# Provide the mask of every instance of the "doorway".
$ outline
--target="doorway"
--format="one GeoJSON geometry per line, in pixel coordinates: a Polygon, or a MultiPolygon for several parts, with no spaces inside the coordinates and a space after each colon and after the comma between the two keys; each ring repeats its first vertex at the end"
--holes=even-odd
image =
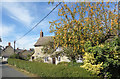
{"type": "Polygon", "coordinates": [[[52,58],[52,62],[54,65],[56,61],[55,58],[56,57],[52,58]]]}
{"type": "Polygon", "coordinates": [[[33,61],[34,57],[34,55],[32,58],[33,61]]]}

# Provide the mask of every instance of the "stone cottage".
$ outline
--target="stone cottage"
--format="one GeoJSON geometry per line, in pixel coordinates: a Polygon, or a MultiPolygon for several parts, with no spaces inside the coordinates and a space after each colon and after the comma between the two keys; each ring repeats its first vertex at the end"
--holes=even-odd
{"type": "Polygon", "coordinates": [[[44,54],[42,51],[43,46],[48,43],[51,42],[53,42],[53,36],[43,36],[43,32],[41,30],[40,35],[40,37],[37,41],[34,46],[35,46],[34,51],[35,49],[35,52],[31,57],[32,60],[34,60],[38,58],[41,58],[44,62],[48,63],[57,64],[60,62],[69,62],[71,61],[67,58],[69,57],[64,56],[66,55],[59,56],[55,56],[56,53],[54,52],[58,52],[62,50],[62,49],[63,48],[59,47],[53,52],[55,53],[49,54],[44,54]]]}
{"type": "Polygon", "coordinates": [[[13,46],[12,48],[10,41],[8,44],[8,46],[6,46],[3,50],[2,49],[1,56],[5,58],[8,58],[15,53],[14,52],[13,46]]]}
{"type": "Polygon", "coordinates": [[[14,51],[13,46],[12,48],[10,41],[8,44],[8,46],[7,46],[2,50],[1,54],[2,58],[2,62],[7,62],[7,60],[10,56],[14,54],[14,51]]]}

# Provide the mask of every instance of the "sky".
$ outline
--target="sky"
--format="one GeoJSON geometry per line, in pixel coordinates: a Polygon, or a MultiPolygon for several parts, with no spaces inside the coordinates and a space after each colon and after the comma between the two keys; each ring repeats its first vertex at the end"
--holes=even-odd
{"type": "MultiPolygon", "coordinates": [[[[28,2],[25,0],[27,2],[21,1],[19,2],[14,0],[13,2],[9,2],[7,1],[0,3],[0,36],[2,40],[2,46],[4,46],[4,47],[8,45],[8,42],[11,42],[11,45],[14,46],[14,40],[16,40],[20,38],[22,36],[27,32],[37,23],[45,16],[55,7],[58,2],[56,2],[52,5],[53,4],[48,4],[47,0],[46,2],[28,2]]],[[[53,21],[59,18],[58,13],[57,13],[60,6],[58,6],[45,20],[40,23],[37,27],[24,37],[16,42],[16,48],[25,49],[34,48],[34,44],[36,43],[40,36],[40,32],[42,29],[44,36],[54,36],[54,33],[49,33],[50,29],[49,28],[50,26],[49,21],[53,21]]]]}
{"type": "MultiPolygon", "coordinates": [[[[9,41],[10,42],[11,42],[12,47],[13,45],[13,41],[18,39],[22,36],[27,32],[37,23],[45,16],[59,3],[57,2],[52,5],[53,4],[48,4],[48,2],[2,2],[2,3],[1,7],[2,5],[1,11],[2,15],[0,17],[2,21],[2,24],[0,20],[0,36],[2,40],[2,44],[3,46],[7,46],[9,41]]],[[[57,19],[58,18],[57,13],[59,7],[58,7],[43,21],[33,30],[27,35],[21,39],[17,41],[16,42],[16,48],[26,49],[33,48],[35,43],[38,39],[40,36],[40,32],[42,29],[44,36],[54,36],[54,33],[49,33],[50,30],[49,27],[50,26],[49,21],[52,21],[57,19]]]]}

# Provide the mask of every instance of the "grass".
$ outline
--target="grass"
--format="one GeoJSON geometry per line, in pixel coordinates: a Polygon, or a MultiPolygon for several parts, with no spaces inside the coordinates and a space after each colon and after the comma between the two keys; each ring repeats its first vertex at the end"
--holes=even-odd
{"type": "Polygon", "coordinates": [[[16,67],[12,65],[6,64],[8,66],[15,69],[16,70],[21,72],[27,76],[30,77],[38,77],[38,76],[27,71],[16,67]]]}
{"type": "Polygon", "coordinates": [[[8,59],[8,64],[15,66],[18,68],[23,69],[31,73],[38,75],[40,77],[97,77],[92,75],[91,76],[90,72],[88,72],[84,69],[78,66],[69,66],[65,64],[61,64],[57,65],[50,64],[37,62],[33,62],[27,61],[16,59],[8,59]]]}

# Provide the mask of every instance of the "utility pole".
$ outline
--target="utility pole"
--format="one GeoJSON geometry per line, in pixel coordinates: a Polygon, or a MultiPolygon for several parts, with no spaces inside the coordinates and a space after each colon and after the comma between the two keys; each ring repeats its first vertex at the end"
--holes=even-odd
{"type": "Polygon", "coordinates": [[[14,39],[14,55],[15,53],[15,45],[16,41],[14,39]]]}
{"type": "Polygon", "coordinates": [[[2,42],[1,36],[0,38],[0,42],[2,42]]]}

